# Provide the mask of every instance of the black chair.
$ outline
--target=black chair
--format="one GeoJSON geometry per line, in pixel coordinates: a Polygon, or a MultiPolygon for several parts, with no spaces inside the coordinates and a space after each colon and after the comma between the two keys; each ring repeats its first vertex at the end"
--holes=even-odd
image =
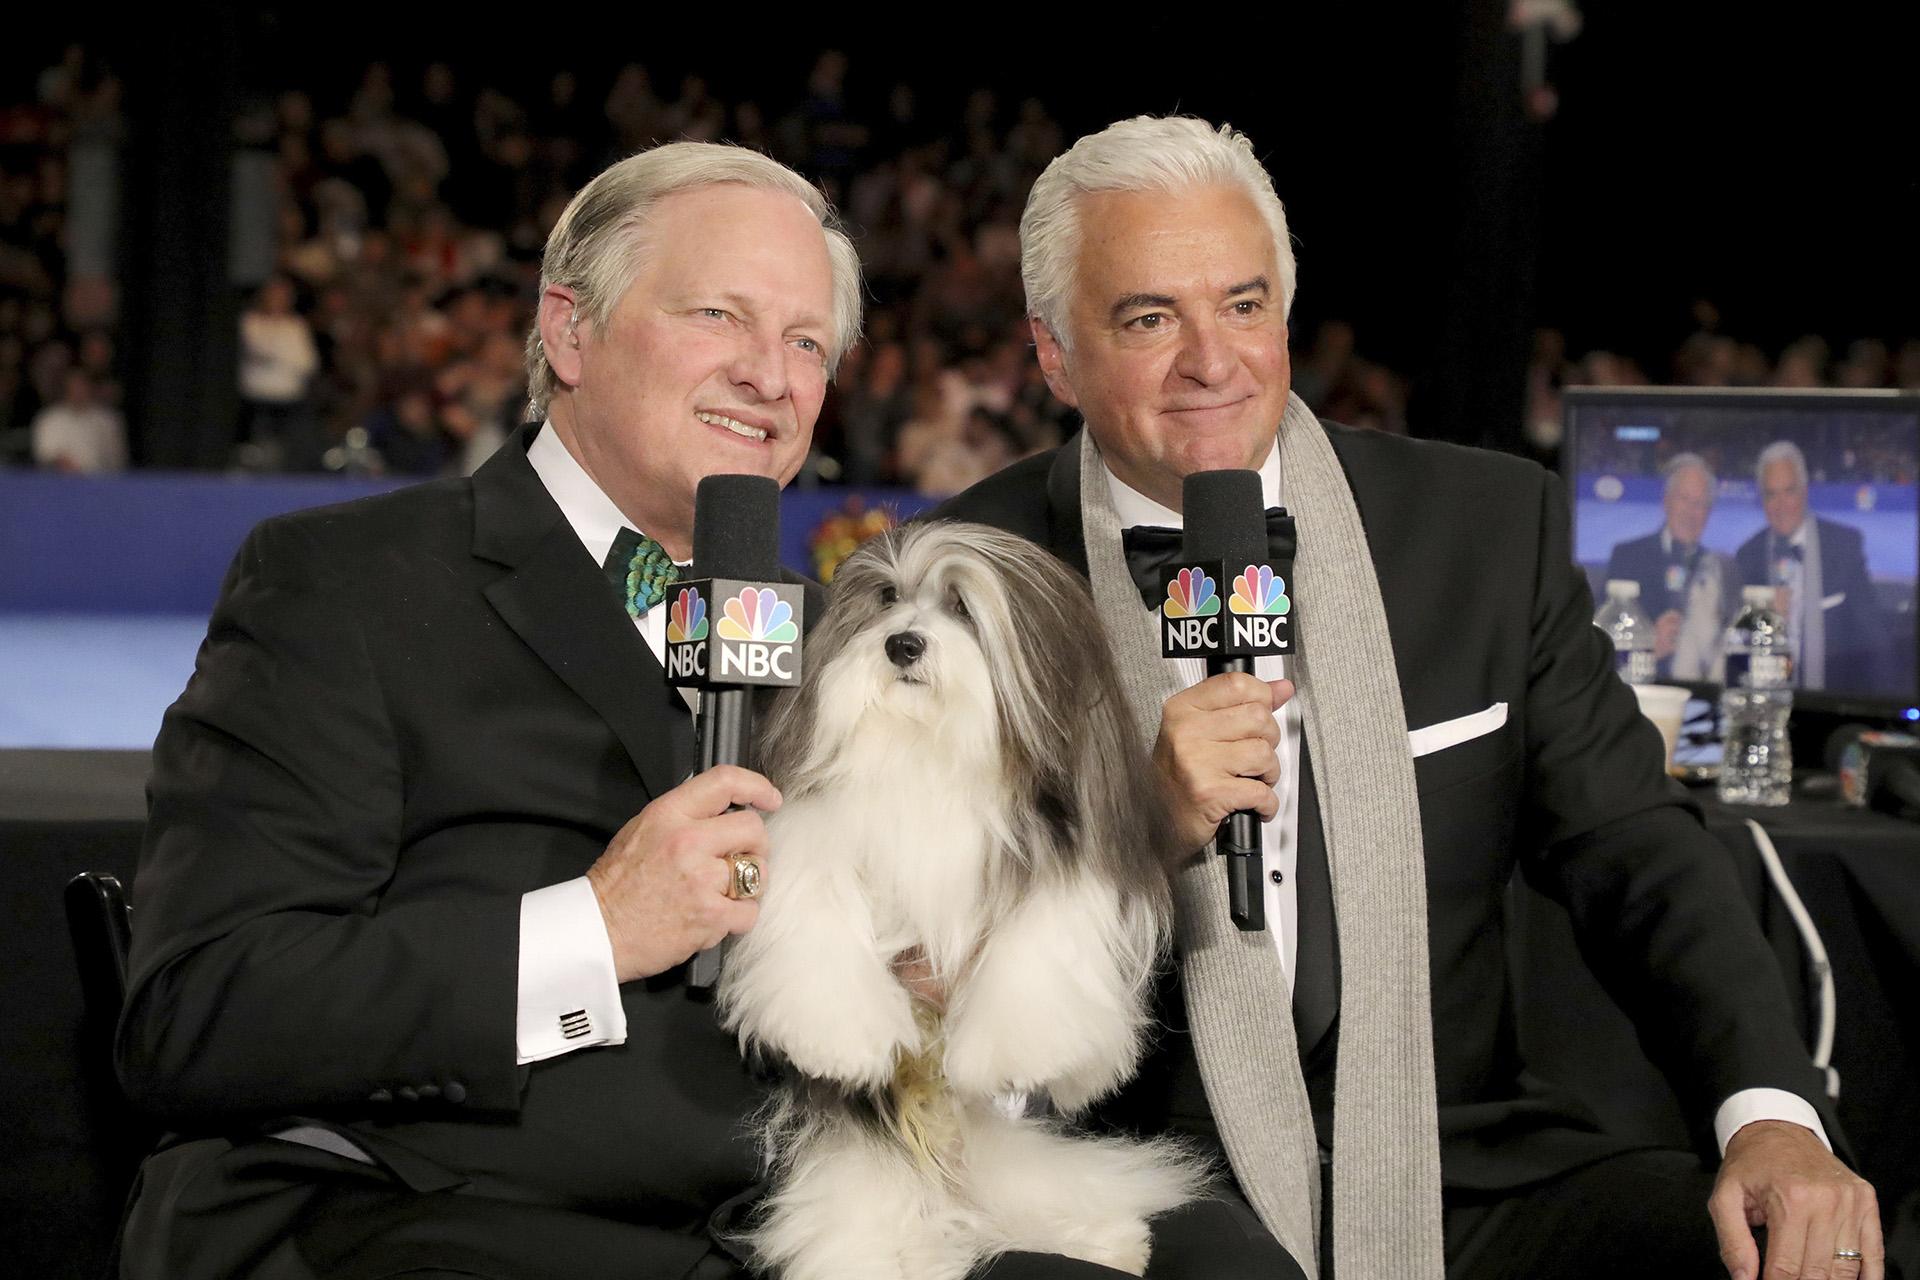
{"type": "Polygon", "coordinates": [[[68,881],[64,891],[65,912],[81,984],[86,1020],[90,1032],[103,1032],[109,1050],[113,1030],[125,998],[128,951],[130,943],[130,908],[123,885],[115,875],[84,871],[68,881]]]}
{"type": "Polygon", "coordinates": [[[80,1038],[81,1074],[85,1089],[93,1158],[104,1181],[105,1204],[115,1221],[141,1161],[152,1150],[159,1129],[129,1104],[112,1067],[115,1027],[125,998],[131,923],[129,900],[119,878],[107,873],[84,872],[73,877],[64,888],[64,906],[83,995],[83,1015],[80,1038]]]}

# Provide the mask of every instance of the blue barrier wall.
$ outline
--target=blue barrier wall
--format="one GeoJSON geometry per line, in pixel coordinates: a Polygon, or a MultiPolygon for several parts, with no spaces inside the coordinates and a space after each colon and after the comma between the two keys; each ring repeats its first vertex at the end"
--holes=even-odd
{"type": "MultiPolygon", "coordinates": [[[[81,612],[205,614],[215,601],[223,576],[246,533],[262,519],[284,512],[349,500],[402,487],[404,482],[318,477],[230,476],[195,473],[140,473],[108,477],[76,477],[46,473],[0,471],[0,612],[81,612]]],[[[792,569],[815,576],[808,547],[815,528],[853,501],[894,510],[903,519],[928,507],[930,500],[903,490],[790,489],[782,498],[782,558],[792,569]]]]}

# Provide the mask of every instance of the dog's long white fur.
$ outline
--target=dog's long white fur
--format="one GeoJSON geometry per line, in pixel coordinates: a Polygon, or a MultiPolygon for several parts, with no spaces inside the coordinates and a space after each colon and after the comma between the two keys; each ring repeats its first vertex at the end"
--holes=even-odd
{"type": "MultiPolygon", "coordinates": [[[[893,965],[902,952],[922,954],[948,996],[941,1061],[957,1121],[946,1177],[915,1160],[891,1134],[815,1093],[790,1088],[767,1118],[776,1187],[749,1241],[761,1263],[789,1280],[960,1278],[987,1255],[1015,1248],[1068,1254],[1138,1273],[1146,1266],[1149,1218],[1194,1196],[1202,1171],[1177,1146],[1073,1134],[1061,1121],[1012,1114],[995,1099],[1041,1093],[1068,1114],[1113,1091],[1133,1071],[1146,1033],[1146,987],[1168,929],[1164,893],[1143,891],[1140,866],[1156,849],[1079,848],[1073,839],[1050,838],[1019,775],[1021,759],[1110,771],[1143,764],[1098,679],[1090,697],[1061,663],[1106,662],[1103,644],[1061,630],[1074,613],[1046,594],[1076,589],[1071,576],[1032,559],[1045,553],[976,526],[917,526],[849,562],[809,653],[807,694],[774,722],[788,736],[787,802],[769,821],[771,851],[759,921],[731,949],[720,993],[722,1018],[748,1048],[772,1051],[803,1076],[844,1087],[845,1096],[884,1094],[900,1061],[929,1047],[893,965]],[[887,658],[886,638],[907,630],[925,640],[925,652],[904,669],[887,658]],[[1051,666],[1015,645],[1057,646],[1051,666]]],[[[1128,815],[1078,813],[1069,826],[1077,839],[1126,839],[1128,815]]],[[[1082,806],[1146,781],[1066,779],[1082,806]]]]}

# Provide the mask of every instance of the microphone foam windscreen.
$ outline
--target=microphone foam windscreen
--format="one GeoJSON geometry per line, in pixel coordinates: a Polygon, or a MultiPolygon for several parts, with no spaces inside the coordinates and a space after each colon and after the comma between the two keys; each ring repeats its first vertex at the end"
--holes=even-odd
{"type": "Polygon", "coordinates": [[[1204,471],[1185,476],[1183,488],[1184,556],[1192,560],[1223,560],[1240,564],[1265,561],[1268,547],[1261,478],[1258,472],[1244,469],[1204,471]]]}
{"type": "Polygon", "coordinates": [[[721,473],[703,478],[696,489],[692,576],[770,582],[779,578],[779,484],[769,477],[721,473]]]}

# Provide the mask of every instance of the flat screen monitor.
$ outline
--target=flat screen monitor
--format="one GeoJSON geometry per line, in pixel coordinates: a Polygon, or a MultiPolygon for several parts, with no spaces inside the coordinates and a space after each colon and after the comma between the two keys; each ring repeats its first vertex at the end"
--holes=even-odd
{"type": "Polygon", "coordinates": [[[1564,475],[1570,488],[1575,555],[1599,601],[1610,578],[1635,581],[1643,609],[1656,621],[1658,677],[1707,693],[1724,675],[1722,637],[1747,585],[1770,587],[1795,645],[1796,707],[1848,715],[1920,720],[1920,641],[1916,641],[1916,562],[1920,560],[1920,395],[1888,391],[1574,388],[1565,393],[1564,475]]]}

